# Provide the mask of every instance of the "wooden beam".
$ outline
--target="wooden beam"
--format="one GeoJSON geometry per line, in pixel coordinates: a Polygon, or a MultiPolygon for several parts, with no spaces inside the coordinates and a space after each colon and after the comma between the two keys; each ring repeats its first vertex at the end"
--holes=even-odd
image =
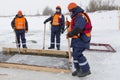
{"type": "MultiPolygon", "coordinates": [[[[20,48],[20,53],[23,54],[37,55],[45,56],[49,56],[60,57],[68,58],[68,52],[66,51],[50,50],[46,50],[34,49],[26,49],[20,48]]],[[[7,48],[3,47],[2,50],[4,54],[17,54],[18,52],[17,48],[7,48]]]]}
{"type": "Polygon", "coordinates": [[[0,67],[8,68],[12,68],[23,69],[28,70],[41,71],[49,72],[60,73],[60,72],[69,73],[70,71],[70,69],[65,69],[55,68],[43,66],[39,66],[31,65],[24,64],[12,63],[4,62],[0,62],[0,67]]]}
{"type": "MultiPolygon", "coordinates": [[[[69,55],[68,51],[53,50],[47,50],[33,49],[26,49],[20,48],[20,52],[21,54],[34,55],[47,56],[55,57],[68,58],[69,57],[68,53],[69,55]]],[[[116,51],[110,44],[96,43],[90,43],[90,46],[103,46],[106,48],[104,49],[91,49],[93,48],[88,49],[88,51],[92,51],[105,52],[110,52],[115,53],[116,51]]],[[[4,54],[18,54],[18,49],[16,48],[7,48],[3,47],[2,50],[4,54]]]]}
{"type": "Polygon", "coordinates": [[[8,74],[0,74],[0,76],[8,76],[8,74]]]}

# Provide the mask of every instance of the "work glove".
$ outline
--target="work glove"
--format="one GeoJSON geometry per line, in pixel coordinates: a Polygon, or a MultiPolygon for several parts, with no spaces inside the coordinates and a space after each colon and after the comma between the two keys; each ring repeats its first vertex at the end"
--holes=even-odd
{"type": "Polygon", "coordinates": [[[28,30],[25,30],[25,33],[28,33],[28,30]]]}
{"type": "Polygon", "coordinates": [[[69,38],[67,33],[66,35],[66,39],[68,39],[69,38]]]}
{"type": "Polygon", "coordinates": [[[64,29],[61,29],[61,33],[63,34],[64,33],[64,29]]]}
{"type": "Polygon", "coordinates": [[[73,37],[71,36],[75,36],[70,32],[69,31],[66,35],[66,37],[67,39],[73,37]]]}
{"type": "Polygon", "coordinates": [[[72,32],[68,32],[70,33],[67,33],[67,37],[72,37],[73,36],[72,32]]]}
{"type": "Polygon", "coordinates": [[[66,21],[65,24],[68,28],[70,26],[70,22],[68,21],[66,21]]]}
{"type": "Polygon", "coordinates": [[[46,21],[44,21],[44,24],[46,24],[46,21]]]}

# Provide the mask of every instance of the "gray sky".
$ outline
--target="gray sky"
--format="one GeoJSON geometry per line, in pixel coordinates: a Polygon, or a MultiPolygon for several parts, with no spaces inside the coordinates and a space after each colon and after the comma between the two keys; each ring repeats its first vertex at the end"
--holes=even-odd
{"type": "MultiPolygon", "coordinates": [[[[54,8],[58,5],[60,5],[62,8],[62,10],[64,13],[68,11],[67,9],[67,5],[71,2],[75,2],[80,5],[81,5],[82,8],[85,9],[86,5],[87,7],[90,0],[1,0],[0,5],[0,15],[12,15],[16,14],[18,10],[22,10],[25,14],[33,14],[37,13],[38,10],[40,13],[41,14],[46,6],[48,6],[54,10],[56,9],[54,8]]],[[[120,5],[120,0],[112,0],[114,1],[118,4],[119,3],[120,5]]],[[[108,0],[104,0],[106,1],[108,0]]]]}
{"type": "Polygon", "coordinates": [[[15,13],[19,10],[23,10],[24,13],[29,14],[35,14],[38,10],[41,14],[42,12],[46,6],[48,6],[54,10],[56,9],[54,8],[58,5],[60,5],[62,7],[62,11],[65,12],[67,12],[67,5],[71,2],[76,2],[77,4],[81,4],[82,6],[86,6],[88,4],[89,0],[1,0],[0,5],[0,15],[4,15],[3,14],[5,15],[10,14],[8,15],[17,14],[15,13]]]}

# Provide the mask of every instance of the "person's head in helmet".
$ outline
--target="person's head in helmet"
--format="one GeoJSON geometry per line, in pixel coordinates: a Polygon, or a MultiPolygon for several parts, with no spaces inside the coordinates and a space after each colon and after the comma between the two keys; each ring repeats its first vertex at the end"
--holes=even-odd
{"type": "Polygon", "coordinates": [[[76,3],[72,2],[68,5],[68,9],[70,13],[71,16],[72,14],[74,10],[74,9],[78,7],[76,3]]]}
{"type": "Polygon", "coordinates": [[[21,10],[19,10],[17,14],[19,18],[20,17],[24,15],[23,14],[21,10]]]}
{"type": "Polygon", "coordinates": [[[81,12],[85,12],[84,11],[80,6],[79,7],[76,3],[72,2],[67,6],[69,7],[67,7],[70,13],[70,16],[73,17],[79,13],[81,12]]]}
{"type": "Polygon", "coordinates": [[[68,6],[68,10],[71,12],[73,9],[77,8],[77,4],[73,2],[71,2],[68,6]]]}
{"type": "Polygon", "coordinates": [[[56,13],[61,13],[61,7],[60,6],[56,6],[56,13]]]}

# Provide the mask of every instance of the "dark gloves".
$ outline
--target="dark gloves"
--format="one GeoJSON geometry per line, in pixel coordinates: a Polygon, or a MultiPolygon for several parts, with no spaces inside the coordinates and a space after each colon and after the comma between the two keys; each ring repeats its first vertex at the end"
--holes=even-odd
{"type": "Polygon", "coordinates": [[[66,35],[69,37],[73,37],[71,36],[78,35],[82,30],[79,28],[77,27],[75,28],[70,32],[66,35]]]}
{"type": "Polygon", "coordinates": [[[46,21],[44,21],[44,24],[46,24],[46,21]]]}
{"type": "Polygon", "coordinates": [[[75,36],[74,35],[74,33],[73,35],[70,31],[67,35],[69,37],[75,36]]]}
{"type": "Polygon", "coordinates": [[[66,21],[65,24],[68,28],[70,26],[70,22],[68,21],[66,21]]]}
{"type": "Polygon", "coordinates": [[[62,35],[64,32],[64,28],[62,28],[61,31],[62,35]]]}
{"type": "Polygon", "coordinates": [[[67,39],[73,36],[75,36],[70,32],[66,34],[66,37],[67,39]]]}
{"type": "Polygon", "coordinates": [[[28,33],[28,30],[25,30],[25,33],[28,33]]]}
{"type": "Polygon", "coordinates": [[[61,30],[62,35],[64,32],[64,30],[61,30]]]}

